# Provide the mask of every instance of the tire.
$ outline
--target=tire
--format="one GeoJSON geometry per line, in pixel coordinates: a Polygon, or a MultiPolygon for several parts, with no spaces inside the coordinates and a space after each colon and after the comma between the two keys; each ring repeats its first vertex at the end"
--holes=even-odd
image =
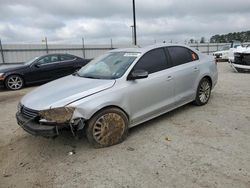
{"type": "Polygon", "coordinates": [[[13,90],[17,90],[21,89],[24,85],[24,81],[22,77],[18,75],[11,75],[7,77],[5,81],[5,85],[7,89],[13,90]]]}
{"type": "Polygon", "coordinates": [[[203,78],[200,82],[197,89],[196,96],[194,103],[195,105],[200,106],[207,104],[209,100],[211,93],[211,83],[209,79],[207,78],[203,78]]]}
{"type": "Polygon", "coordinates": [[[88,140],[95,148],[99,148],[111,146],[120,143],[125,140],[128,134],[128,119],[125,113],[121,110],[117,108],[109,108],[102,110],[97,113],[88,121],[88,125],[86,131],[87,136],[88,140]]]}

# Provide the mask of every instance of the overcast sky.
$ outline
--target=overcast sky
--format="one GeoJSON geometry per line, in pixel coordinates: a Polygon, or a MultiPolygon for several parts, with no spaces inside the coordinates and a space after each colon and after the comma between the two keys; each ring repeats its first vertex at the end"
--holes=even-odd
{"type": "MultiPolygon", "coordinates": [[[[112,37],[114,43],[121,44],[127,44],[131,43],[131,25],[133,24],[132,17],[132,0],[0,0],[0,37],[3,43],[22,43],[27,42],[40,43],[43,37],[47,36],[49,42],[62,43],[81,43],[81,37],[85,38],[86,43],[91,44],[102,44],[109,43],[112,37]]],[[[208,40],[212,35],[240,31],[250,30],[250,0],[136,0],[136,10],[138,38],[138,43],[149,43],[166,41],[183,42],[192,38],[199,40],[203,36],[208,40]]]]}

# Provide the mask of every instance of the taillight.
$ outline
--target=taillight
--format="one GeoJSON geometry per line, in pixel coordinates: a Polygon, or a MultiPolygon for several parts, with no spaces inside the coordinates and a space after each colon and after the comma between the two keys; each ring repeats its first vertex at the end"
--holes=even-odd
{"type": "Polygon", "coordinates": [[[192,53],[192,59],[193,61],[198,60],[198,56],[194,53],[192,53]]]}

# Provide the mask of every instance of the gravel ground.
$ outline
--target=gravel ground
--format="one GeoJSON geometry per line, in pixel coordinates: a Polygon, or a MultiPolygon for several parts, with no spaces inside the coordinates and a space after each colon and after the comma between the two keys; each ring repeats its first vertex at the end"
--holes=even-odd
{"type": "Polygon", "coordinates": [[[55,139],[47,139],[30,135],[17,126],[15,119],[16,105],[23,95],[34,88],[27,88],[20,91],[0,91],[0,105],[1,109],[0,120],[0,187],[87,187],[155,187],[219,187],[232,188],[250,187],[250,74],[234,73],[227,63],[218,63],[219,81],[212,93],[211,99],[207,105],[199,107],[189,104],[155,119],[131,129],[129,136],[124,142],[118,145],[102,149],[95,149],[91,147],[85,138],[76,140],[67,132],[55,139]]]}

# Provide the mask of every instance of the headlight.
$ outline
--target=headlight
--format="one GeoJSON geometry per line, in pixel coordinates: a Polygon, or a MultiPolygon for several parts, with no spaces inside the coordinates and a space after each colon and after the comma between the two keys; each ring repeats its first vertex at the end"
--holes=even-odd
{"type": "Polygon", "coordinates": [[[3,80],[4,78],[4,73],[0,73],[0,79],[3,80]]]}
{"type": "Polygon", "coordinates": [[[65,123],[69,123],[73,115],[75,108],[73,107],[60,107],[58,108],[54,108],[46,110],[40,111],[39,114],[40,118],[41,116],[41,121],[50,122],[61,124],[65,123]]]}

